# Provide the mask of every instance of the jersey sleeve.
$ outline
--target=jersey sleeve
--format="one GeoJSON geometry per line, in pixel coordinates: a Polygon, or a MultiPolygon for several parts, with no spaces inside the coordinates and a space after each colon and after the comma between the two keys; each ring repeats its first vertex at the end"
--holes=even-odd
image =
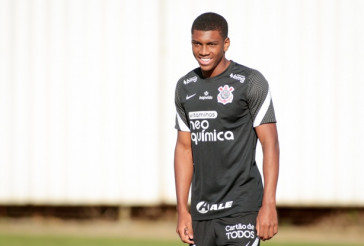
{"type": "Polygon", "coordinates": [[[180,131],[183,131],[190,132],[190,130],[188,126],[189,125],[188,122],[187,118],[186,113],[181,102],[181,85],[180,80],[177,84],[175,92],[175,99],[176,113],[175,128],[180,131]]]}
{"type": "Polygon", "coordinates": [[[253,121],[253,128],[263,124],[270,123],[275,123],[276,119],[272,100],[268,82],[260,72],[253,70],[253,72],[250,76],[249,84],[249,88],[247,98],[249,106],[253,121]]]}

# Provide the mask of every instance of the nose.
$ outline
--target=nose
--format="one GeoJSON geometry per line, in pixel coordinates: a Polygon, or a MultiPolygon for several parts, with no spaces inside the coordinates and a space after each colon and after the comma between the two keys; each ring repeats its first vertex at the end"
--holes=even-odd
{"type": "Polygon", "coordinates": [[[209,50],[207,45],[202,45],[200,51],[200,55],[203,56],[207,56],[209,54],[209,50]]]}

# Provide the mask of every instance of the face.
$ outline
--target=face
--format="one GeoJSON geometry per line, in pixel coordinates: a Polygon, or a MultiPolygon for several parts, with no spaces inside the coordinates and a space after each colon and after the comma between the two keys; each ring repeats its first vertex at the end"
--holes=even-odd
{"type": "Polygon", "coordinates": [[[221,73],[225,70],[229,63],[229,62],[225,57],[225,53],[228,49],[230,44],[229,38],[224,39],[217,30],[206,31],[194,30],[192,34],[192,46],[193,54],[200,66],[202,73],[204,77],[213,77],[221,73]]]}

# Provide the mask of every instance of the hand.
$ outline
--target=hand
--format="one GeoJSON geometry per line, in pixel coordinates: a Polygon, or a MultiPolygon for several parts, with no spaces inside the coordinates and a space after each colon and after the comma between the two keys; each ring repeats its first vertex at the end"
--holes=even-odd
{"type": "Polygon", "coordinates": [[[192,221],[191,216],[188,212],[184,212],[186,213],[178,214],[178,220],[177,227],[176,231],[179,236],[184,243],[193,244],[194,244],[193,237],[192,221]]]}
{"type": "Polygon", "coordinates": [[[278,231],[278,224],[277,213],[275,205],[263,205],[259,211],[257,218],[256,225],[257,232],[257,236],[263,241],[271,239],[278,231]]]}

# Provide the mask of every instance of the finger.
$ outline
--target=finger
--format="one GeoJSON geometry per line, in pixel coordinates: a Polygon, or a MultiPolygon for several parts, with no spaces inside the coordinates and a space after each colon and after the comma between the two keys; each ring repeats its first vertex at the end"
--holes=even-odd
{"type": "Polygon", "coordinates": [[[256,226],[257,236],[260,237],[260,227],[259,220],[256,220],[256,226]]]}
{"type": "Polygon", "coordinates": [[[268,240],[272,238],[274,234],[273,231],[273,226],[269,225],[268,224],[267,231],[267,235],[266,240],[268,240]]]}
{"type": "Polygon", "coordinates": [[[193,240],[189,238],[187,238],[183,241],[186,243],[193,245],[195,244],[193,240]]]}
{"type": "Polygon", "coordinates": [[[268,239],[268,233],[269,233],[268,229],[265,225],[261,225],[263,226],[260,226],[260,233],[259,237],[264,241],[268,239]]]}
{"type": "Polygon", "coordinates": [[[278,225],[276,224],[275,223],[272,227],[272,233],[270,238],[274,237],[278,232],[278,225]]]}
{"type": "Polygon", "coordinates": [[[184,240],[185,238],[184,242],[191,244],[194,244],[193,237],[193,229],[191,228],[186,227],[185,229],[184,227],[184,240]]]}
{"type": "Polygon", "coordinates": [[[274,224],[275,225],[269,225],[267,229],[267,237],[266,239],[268,240],[274,237],[278,232],[278,225],[274,224]]]}
{"type": "Polygon", "coordinates": [[[267,240],[266,239],[266,230],[265,226],[258,221],[257,224],[256,229],[257,227],[257,234],[259,238],[263,241],[267,240]]]}
{"type": "Polygon", "coordinates": [[[188,237],[187,236],[185,237],[181,240],[185,243],[190,244],[194,244],[194,241],[188,237]]]}
{"type": "Polygon", "coordinates": [[[271,233],[270,238],[271,238],[275,235],[277,234],[277,225],[275,224],[271,226],[271,233]]]}
{"type": "Polygon", "coordinates": [[[275,224],[274,227],[274,234],[275,236],[278,232],[278,224],[275,224]]]}
{"type": "Polygon", "coordinates": [[[177,230],[176,230],[178,235],[179,235],[180,238],[182,242],[186,242],[186,237],[184,228],[177,228],[177,230]]]}
{"type": "Polygon", "coordinates": [[[194,236],[193,229],[191,228],[189,228],[187,232],[189,238],[192,239],[193,239],[193,234],[194,236]]]}

